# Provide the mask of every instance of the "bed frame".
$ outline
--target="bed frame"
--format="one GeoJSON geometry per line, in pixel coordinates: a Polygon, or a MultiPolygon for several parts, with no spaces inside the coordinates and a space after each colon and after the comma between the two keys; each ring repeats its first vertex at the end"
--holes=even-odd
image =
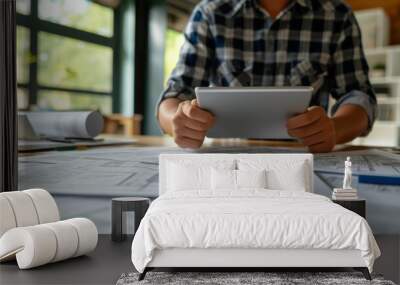
{"type": "MultiPolygon", "coordinates": [[[[361,271],[367,280],[371,280],[371,276],[359,250],[340,250],[318,249],[258,249],[222,248],[216,249],[172,248],[170,249],[156,250],[152,260],[145,269],[139,276],[139,280],[143,280],[147,272],[156,269],[170,269],[172,268],[188,270],[195,269],[202,269],[202,271],[216,271],[221,268],[228,271],[265,271],[265,269],[283,269],[286,271],[297,269],[323,269],[332,270],[340,268],[353,268],[354,270],[361,271]]],[[[159,186],[160,195],[166,191],[165,187],[167,178],[166,163],[169,160],[180,159],[216,159],[238,157],[258,157],[266,156],[281,160],[286,159],[306,161],[308,165],[306,172],[310,182],[307,192],[313,192],[313,158],[311,154],[204,154],[200,155],[192,154],[166,154],[160,155],[159,166],[160,181],[159,186]]]]}
{"type": "Polygon", "coordinates": [[[173,268],[192,269],[201,269],[207,271],[214,271],[214,269],[222,269],[229,271],[262,271],[274,269],[283,269],[287,271],[300,268],[303,270],[307,268],[313,269],[317,268],[322,271],[322,269],[352,268],[363,273],[364,277],[368,280],[372,279],[359,250],[330,250],[308,249],[240,249],[234,248],[230,249],[195,249],[171,248],[173,249],[156,250],[152,260],[145,269],[139,276],[139,280],[143,280],[147,272],[156,269],[169,269],[173,268]]]}

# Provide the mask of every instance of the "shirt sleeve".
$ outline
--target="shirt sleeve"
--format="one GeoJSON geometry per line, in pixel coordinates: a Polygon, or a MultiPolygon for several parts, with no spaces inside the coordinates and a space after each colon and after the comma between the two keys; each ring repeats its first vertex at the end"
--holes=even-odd
{"type": "Polygon", "coordinates": [[[193,12],[184,33],[184,43],[181,48],[178,62],[167,83],[167,87],[161,95],[156,108],[156,112],[158,115],[158,108],[161,102],[167,98],[177,98],[183,100],[190,100],[195,98],[194,87],[205,87],[209,86],[209,74],[213,63],[214,53],[214,44],[210,30],[209,21],[205,12],[201,6],[197,6],[193,12]]]}
{"type": "Polygon", "coordinates": [[[332,110],[332,115],[342,106],[348,104],[358,105],[364,109],[368,116],[368,130],[362,135],[367,135],[372,128],[376,115],[377,103],[375,93],[369,79],[369,69],[362,46],[360,29],[353,13],[351,11],[344,22],[343,27],[339,35],[337,43],[337,47],[333,56],[333,68],[334,80],[333,84],[332,95],[337,101],[332,110]]]}

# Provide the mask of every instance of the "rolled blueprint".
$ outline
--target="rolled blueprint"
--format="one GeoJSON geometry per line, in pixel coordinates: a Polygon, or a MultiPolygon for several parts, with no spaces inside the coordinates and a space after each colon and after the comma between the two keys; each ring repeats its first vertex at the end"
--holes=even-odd
{"type": "Polygon", "coordinates": [[[96,111],[85,111],[87,112],[79,111],[74,112],[72,111],[61,112],[53,111],[40,111],[36,112],[27,112],[26,114],[36,134],[44,137],[53,138],[95,138],[103,129],[104,121],[102,115],[96,111]]]}

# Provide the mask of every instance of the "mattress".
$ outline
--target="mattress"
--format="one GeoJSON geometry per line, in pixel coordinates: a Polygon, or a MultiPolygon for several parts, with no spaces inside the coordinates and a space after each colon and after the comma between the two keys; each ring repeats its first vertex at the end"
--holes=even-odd
{"type": "Polygon", "coordinates": [[[359,250],[366,266],[372,272],[374,260],[379,257],[380,252],[368,223],[360,216],[334,203],[326,197],[306,192],[248,189],[218,196],[199,196],[196,191],[172,192],[163,194],[153,202],[141,223],[132,243],[132,262],[138,271],[142,272],[149,262],[153,259],[155,250],[174,248],[182,248],[215,249],[222,248],[271,249],[310,249],[359,250]]]}

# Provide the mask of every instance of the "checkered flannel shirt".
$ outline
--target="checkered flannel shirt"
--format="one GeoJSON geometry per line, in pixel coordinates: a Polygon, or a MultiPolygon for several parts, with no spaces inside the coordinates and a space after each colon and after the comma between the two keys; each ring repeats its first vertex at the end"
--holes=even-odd
{"type": "Polygon", "coordinates": [[[362,107],[368,115],[370,131],[375,118],[376,108],[376,98],[368,77],[369,70],[362,46],[359,26],[350,7],[339,0],[292,0],[288,7],[273,20],[265,10],[260,7],[257,0],[204,0],[194,9],[184,34],[185,40],[180,52],[180,58],[168,82],[168,86],[161,96],[159,102],[167,98],[178,98],[182,100],[195,99],[194,88],[200,86],[311,86],[315,89],[309,106],[316,105],[321,106],[327,110],[331,95],[336,101],[331,110],[332,115],[344,104],[354,104],[362,107]]]}

